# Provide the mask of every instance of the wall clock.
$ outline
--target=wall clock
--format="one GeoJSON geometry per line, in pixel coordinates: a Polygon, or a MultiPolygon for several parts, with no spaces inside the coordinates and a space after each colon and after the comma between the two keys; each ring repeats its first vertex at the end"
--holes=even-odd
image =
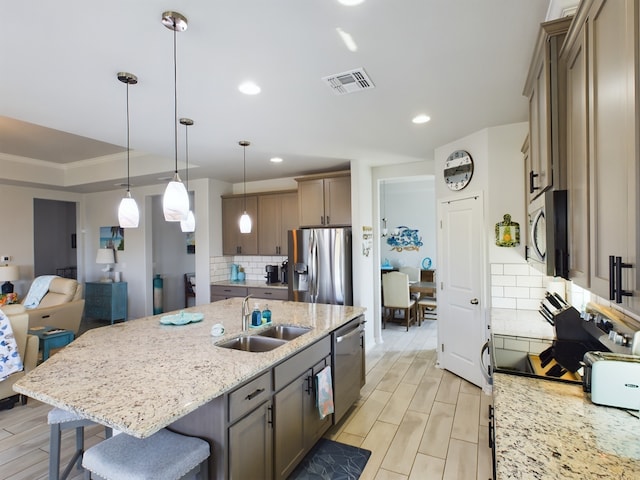
{"type": "Polygon", "coordinates": [[[447,185],[451,190],[458,191],[466,187],[469,183],[473,174],[474,166],[472,158],[468,152],[463,150],[456,150],[447,157],[444,168],[444,178],[447,185]]]}

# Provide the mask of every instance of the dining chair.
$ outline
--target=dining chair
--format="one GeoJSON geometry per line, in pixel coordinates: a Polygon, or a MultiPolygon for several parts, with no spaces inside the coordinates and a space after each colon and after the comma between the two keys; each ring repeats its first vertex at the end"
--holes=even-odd
{"type": "Polygon", "coordinates": [[[382,278],[384,303],[383,307],[386,311],[383,317],[383,328],[386,328],[386,322],[388,317],[395,318],[395,310],[403,310],[407,330],[408,332],[411,322],[416,320],[416,301],[411,298],[409,290],[409,278],[407,274],[400,272],[388,272],[382,278]]]}
{"type": "Polygon", "coordinates": [[[188,308],[188,304],[189,298],[195,298],[196,295],[194,290],[195,284],[195,273],[186,273],[184,275],[185,297],[185,308],[188,308]]]}
{"type": "MultiPolygon", "coordinates": [[[[408,275],[408,279],[410,283],[415,283],[420,281],[420,269],[416,267],[407,266],[399,267],[399,271],[408,275]]],[[[410,294],[412,299],[418,301],[421,295],[420,293],[416,292],[411,292],[410,294]]]]}

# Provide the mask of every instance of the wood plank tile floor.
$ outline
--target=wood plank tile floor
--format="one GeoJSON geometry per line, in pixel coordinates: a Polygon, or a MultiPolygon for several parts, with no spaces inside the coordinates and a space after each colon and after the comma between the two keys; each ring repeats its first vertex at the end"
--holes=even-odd
{"type": "MultiPolygon", "coordinates": [[[[367,383],[361,391],[361,398],[342,421],[328,432],[327,438],[369,449],[372,453],[361,480],[472,480],[485,480],[491,478],[491,453],[488,447],[488,422],[487,413],[490,397],[483,394],[479,388],[436,366],[437,321],[425,321],[421,327],[412,327],[408,332],[400,325],[388,324],[383,333],[384,343],[373,347],[367,354],[367,383]]],[[[47,480],[48,474],[49,428],[45,419],[51,407],[31,399],[26,406],[17,405],[11,410],[0,411],[0,480],[47,480]]],[[[87,428],[85,434],[87,448],[104,439],[104,429],[96,426],[87,428]]],[[[75,442],[72,431],[64,431],[62,461],[71,457],[75,442]]],[[[74,469],[69,479],[78,480],[83,479],[82,472],[74,469]]]]}
{"type": "Polygon", "coordinates": [[[384,343],[374,346],[367,354],[367,383],[361,391],[360,400],[342,421],[331,429],[326,436],[335,440],[370,450],[372,454],[360,480],[486,480],[492,478],[491,452],[488,446],[488,406],[492,398],[482,393],[481,389],[450,373],[436,367],[437,321],[425,321],[421,327],[411,327],[408,333],[404,326],[389,324],[383,332],[384,343]]]}

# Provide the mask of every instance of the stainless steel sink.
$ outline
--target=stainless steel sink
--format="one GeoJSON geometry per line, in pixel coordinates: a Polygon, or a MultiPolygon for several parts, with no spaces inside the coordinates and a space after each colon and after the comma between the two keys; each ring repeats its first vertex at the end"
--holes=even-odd
{"type": "Polygon", "coordinates": [[[286,326],[284,325],[277,325],[268,329],[257,334],[259,336],[263,337],[287,340],[291,340],[296,338],[310,331],[312,329],[308,327],[286,326]]]}
{"type": "Polygon", "coordinates": [[[266,337],[257,335],[249,336],[239,337],[216,345],[223,348],[225,348],[253,352],[267,352],[287,343],[287,341],[282,339],[266,337]]]}

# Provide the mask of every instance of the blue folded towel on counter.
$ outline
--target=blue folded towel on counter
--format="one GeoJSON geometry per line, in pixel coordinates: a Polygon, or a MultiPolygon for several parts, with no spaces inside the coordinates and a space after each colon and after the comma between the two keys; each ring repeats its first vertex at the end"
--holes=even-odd
{"type": "Polygon", "coordinates": [[[317,405],[321,420],[334,412],[334,406],[332,384],[331,367],[327,366],[315,376],[316,383],[317,405]]]}

